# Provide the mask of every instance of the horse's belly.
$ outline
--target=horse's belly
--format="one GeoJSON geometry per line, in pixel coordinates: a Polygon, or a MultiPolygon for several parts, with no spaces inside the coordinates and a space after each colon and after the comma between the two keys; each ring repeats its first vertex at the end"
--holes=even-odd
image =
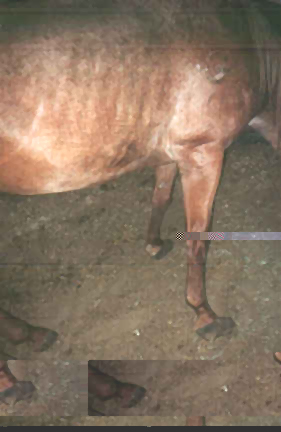
{"type": "Polygon", "coordinates": [[[103,173],[96,173],[94,174],[90,172],[77,173],[74,166],[72,171],[61,169],[53,166],[46,161],[20,160],[20,157],[14,157],[11,161],[0,168],[0,191],[16,194],[29,195],[55,193],[78,189],[80,189],[103,180],[103,173]]]}
{"type": "Polygon", "coordinates": [[[53,146],[43,151],[36,151],[32,152],[31,148],[25,147],[15,147],[0,157],[0,191],[17,194],[28,195],[55,193],[80,189],[97,184],[106,182],[127,172],[132,171],[143,165],[147,159],[146,155],[139,155],[138,150],[131,145],[126,143],[121,146],[112,147],[108,152],[101,151],[94,145],[92,149],[83,147],[71,151],[71,146],[62,148],[59,151],[53,146]]]}

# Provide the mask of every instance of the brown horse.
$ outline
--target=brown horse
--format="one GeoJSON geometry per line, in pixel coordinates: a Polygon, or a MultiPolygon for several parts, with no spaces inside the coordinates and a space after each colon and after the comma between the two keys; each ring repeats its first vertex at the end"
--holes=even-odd
{"type": "MultiPolygon", "coordinates": [[[[152,165],[156,170],[156,182],[152,203],[152,212],[147,238],[147,251],[153,258],[160,258],[169,251],[171,244],[160,239],[160,226],[169,203],[176,174],[179,169],[183,189],[187,232],[198,233],[208,231],[213,203],[220,178],[225,150],[253,119],[252,126],[264,132],[278,147],[280,104],[280,7],[267,1],[255,0],[95,0],[73,0],[67,2],[68,8],[63,10],[64,0],[58,0],[52,10],[46,0],[24,3],[10,15],[1,11],[0,47],[0,191],[25,195],[65,192],[103,183],[139,168],[152,165]],[[32,4],[38,14],[29,15],[32,4]]],[[[195,310],[197,317],[195,329],[203,338],[210,339],[230,333],[234,326],[233,319],[218,317],[208,304],[204,286],[204,268],[206,260],[206,242],[199,239],[187,240],[187,303],[195,310]]]]}

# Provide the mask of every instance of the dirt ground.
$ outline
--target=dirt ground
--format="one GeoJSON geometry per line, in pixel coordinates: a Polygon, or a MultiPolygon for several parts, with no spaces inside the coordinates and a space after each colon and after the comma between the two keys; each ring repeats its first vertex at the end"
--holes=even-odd
{"type": "MultiPolygon", "coordinates": [[[[153,185],[153,170],[144,170],[94,189],[47,196],[22,197],[0,194],[0,263],[0,305],[18,316],[35,324],[55,329],[61,336],[50,352],[31,356],[30,351],[2,345],[6,351],[21,358],[32,358],[45,362],[62,360],[67,361],[96,359],[143,360],[218,360],[224,364],[224,381],[233,379],[232,365],[241,364],[241,370],[235,369],[237,377],[244,372],[244,364],[248,363],[249,367],[239,394],[240,401],[247,400],[247,405],[232,415],[251,415],[250,408],[264,415],[276,413],[275,402],[264,408],[267,396],[255,391],[249,392],[250,383],[254,383],[257,369],[262,379],[269,380],[269,395],[277,369],[270,352],[281,347],[280,285],[280,258],[281,244],[277,241],[228,241],[211,243],[208,257],[207,288],[210,302],[218,314],[232,317],[238,326],[232,338],[222,338],[213,343],[202,342],[193,332],[194,313],[185,305],[184,290],[186,271],[186,253],[184,241],[175,241],[177,231],[185,231],[185,223],[180,182],[176,184],[173,204],[169,210],[163,226],[163,237],[175,240],[174,250],[162,261],[154,262],[147,256],[144,249],[153,185]],[[252,361],[256,361],[255,368],[250,367],[252,361]]],[[[212,231],[280,231],[281,208],[280,175],[281,162],[270,146],[257,140],[255,136],[248,136],[231,147],[227,153],[223,176],[216,199],[212,231]]],[[[220,393],[220,408],[226,409],[229,393],[220,393]]],[[[206,389],[210,388],[214,372],[210,370],[205,377],[206,389]]],[[[97,422],[105,419],[89,419],[97,422]]]]}

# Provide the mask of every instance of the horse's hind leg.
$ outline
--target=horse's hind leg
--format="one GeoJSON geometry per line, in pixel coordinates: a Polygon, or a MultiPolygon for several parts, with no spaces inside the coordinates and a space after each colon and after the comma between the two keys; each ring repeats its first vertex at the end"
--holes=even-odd
{"type": "Polygon", "coordinates": [[[16,345],[21,343],[28,342],[31,349],[36,352],[42,352],[50,348],[51,345],[56,341],[58,334],[54,331],[45,328],[35,327],[13,316],[9,313],[2,309],[0,309],[0,337],[1,337],[16,345]]]}
{"type": "Polygon", "coordinates": [[[34,386],[31,382],[25,381],[18,381],[9,369],[7,363],[4,361],[0,361],[0,403],[8,404],[17,402],[21,400],[26,400],[31,398],[35,390],[34,386]]]}
{"type": "Polygon", "coordinates": [[[88,376],[88,386],[89,394],[95,396],[99,399],[105,401],[114,398],[120,399],[121,404],[123,408],[130,408],[134,406],[142,400],[146,392],[144,388],[134,384],[121,382],[114,378],[102,372],[98,369],[89,363],[88,376]]]}
{"type": "Polygon", "coordinates": [[[223,150],[220,144],[217,149],[211,142],[210,145],[205,145],[199,154],[197,149],[192,153],[187,151],[185,156],[179,163],[183,188],[186,218],[187,220],[187,231],[193,234],[193,238],[188,234],[187,247],[188,262],[187,277],[187,303],[195,310],[197,317],[195,328],[198,334],[205,339],[212,340],[220,336],[229,334],[235,325],[231,318],[221,318],[217,316],[208,303],[205,288],[206,243],[206,241],[200,239],[200,233],[206,232],[209,226],[214,197],[220,177],[223,158],[223,150]]]}
{"type": "Polygon", "coordinates": [[[171,202],[173,187],[177,171],[177,167],[175,163],[172,163],[167,165],[156,167],[156,180],[152,203],[152,211],[148,230],[146,251],[155,259],[160,259],[166,255],[172,248],[172,241],[169,240],[163,241],[160,236],[160,230],[164,216],[171,202]]]}

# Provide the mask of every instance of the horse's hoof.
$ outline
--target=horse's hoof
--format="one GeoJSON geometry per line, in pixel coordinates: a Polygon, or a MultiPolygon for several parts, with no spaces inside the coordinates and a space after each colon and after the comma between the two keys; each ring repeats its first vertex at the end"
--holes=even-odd
{"type": "Polygon", "coordinates": [[[94,409],[90,408],[89,407],[88,414],[90,416],[104,416],[106,415],[94,409]]]}
{"type": "Polygon", "coordinates": [[[54,344],[58,337],[58,333],[52,330],[45,328],[41,327],[37,327],[27,324],[26,327],[27,333],[26,337],[20,340],[8,340],[14,346],[23,346],[27,345],[28,350],[35,352],[42,352],[47,350],[54,344]]]}
{"type": "Polygon", "coordinates": [[[277,352],[273,354],[273,357],[276,362],[280,364],[281,364],[281,352],[277,352]]]}
{"type": "Polygon", "coordinates": [[[202,338],[208,341],[213,341],[222,336],[227,336],[231,334],[236,325],[232,318],[226,317],[220,317],[213,320],[215,321],[203,327],[196,330],[196,333],[202,338]]]}
{"type": "Polygon", "coordinates": [[[154,256],[152,257],[156,260],[160,260],[166,256],[173,248],[173,241],[169,239],[167,239],[163,241],[163,244],[161,248],[158,253],[154,256]]]}
{"type": "Polygon", "coordinates": [[[121,398],[122,402],[122,407],[125,408],[131,408],[137,405],[144,397],[146,393],[146,389],[142,387],[133,384],[125,383],[120,383],[120,388],[118,392],[118,397],[121,398]]]}
{"type": "Polygon", "coordinates": [[[58,333],[52,330],[51,330],[44,328],[36,327],[32,327],[32,329],[30,329],[30,335],[29,339],[31,342],[31,348],[32,346],[34,352],[43,352],[48,350],[56,341],[58,337],[58,333]]]}
{"type": "Polygon", "coordinates": [[[0,393],[0,402],[4,403],[4,404],[8,405],[12,404],[13,405],[18,402],[23,400],[27,400],[31,399],[33,395],[36,390],[35,386],[29,381],[18,381],[14,386],[9,388],[3,392],[0,393]]]}
{"type": "Polygon", "coordinates": [[[2,360],[6,361],[11,360],[17,360],[17,358],[3,351],[1,351],[0,354],[0,361],[2,360]]]}
{"type": "Polygon", "coordinates": [[[173,248],[173,241],[169,239],[163,240],[160,246],[154,246],[150,244],[147,245],[146,250],[151,257],[152,258],[156,260],[159,260],[165,257],[173,248]]]}

